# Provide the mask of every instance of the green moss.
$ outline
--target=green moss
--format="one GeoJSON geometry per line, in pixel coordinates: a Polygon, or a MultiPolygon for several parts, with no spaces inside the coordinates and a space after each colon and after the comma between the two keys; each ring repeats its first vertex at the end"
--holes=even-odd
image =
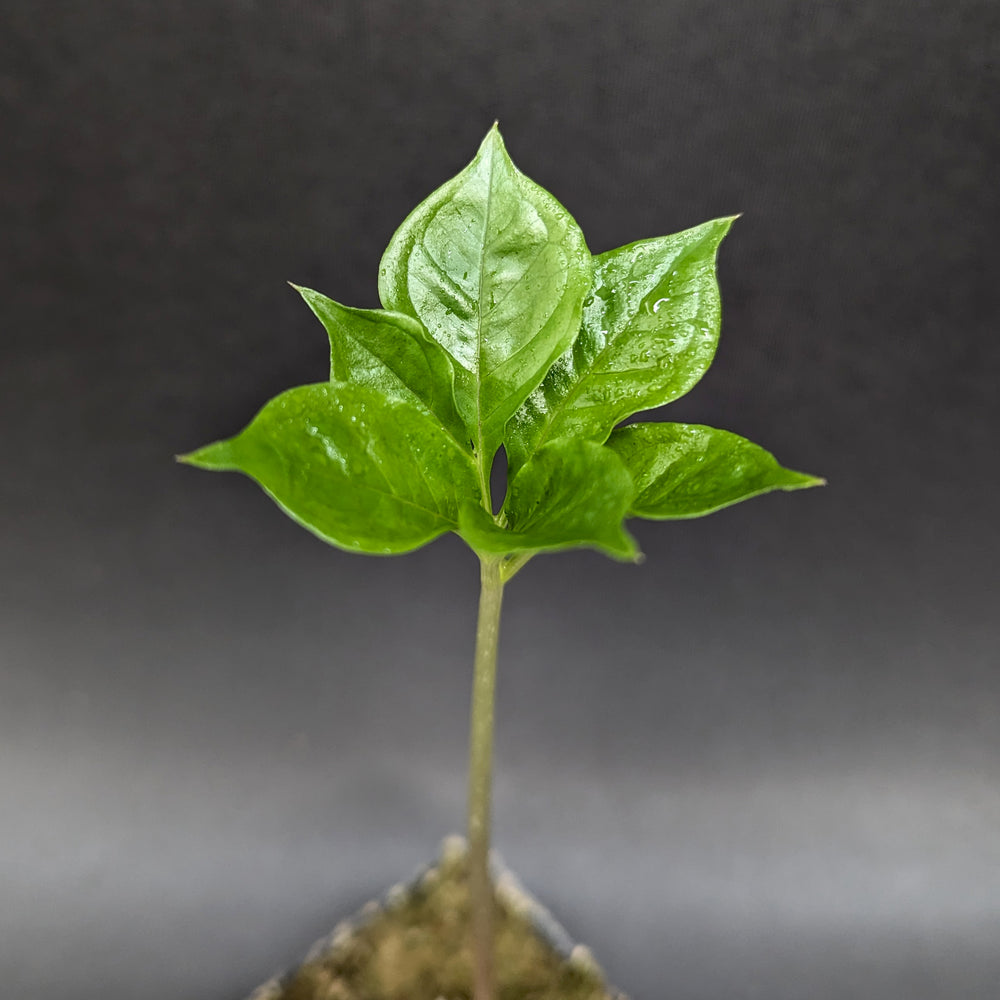
{"type": "MultiPolygon", "coordinates": [[[[465,865],[459,861],[436,870],[399,904],[383,910],[323,956],[302,966],[280,995],[279,1000],[470,1000],[472,955],[468,940],[469,906],[465,865]]],[[[613,1000],[597,970],[582,963],[568,962],[543,940],[525,918],[511,911],[498,899],[495,922],[497,1000],[613,1000]]]]}

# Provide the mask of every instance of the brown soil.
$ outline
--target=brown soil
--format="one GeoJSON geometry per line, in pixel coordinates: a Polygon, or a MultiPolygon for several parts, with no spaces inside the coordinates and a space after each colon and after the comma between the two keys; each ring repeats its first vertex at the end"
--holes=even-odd
{"type": "MultiPolygon", "coordinates": [[[[327,954],[302,966],[276,1000],[469,1000],[471,993],[471,954],[467,938],[469,905],[464,866],[458,861],[430,873],[408,897],[387,908],[333,946],[327,954]]],[[[613,1000],[597,970],[586,963],[568,962],[543,941],[526,920],[498,901],[496,916],[497,1000],[613,1000]]]]}

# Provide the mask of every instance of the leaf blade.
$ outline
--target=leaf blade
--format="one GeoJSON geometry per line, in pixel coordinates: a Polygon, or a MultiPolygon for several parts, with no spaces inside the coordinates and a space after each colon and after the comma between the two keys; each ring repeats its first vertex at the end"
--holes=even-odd
{"type": "Polygon", "coordinates": [[[636,423],[614,431],[606,445],[620,456],[635,482],[636,495],[630,507],[630,515],[657,520],[700,517],[756,496],[776,490],[794,490],[823,485],[825,480],[782,467],[770,452],[733,433],[701,425],[674,423],[636,423]]]}
{"type": "Polygon", "coordinates": [[[464,425],[458,413],[454,396],[454,372],[446,351],[427,334],[419,322],[406,315],[383,310],[369,310],[345,306],[316,291],[292,284],[328,332],[331,348],[330,381],[353,383],[377,389],[387,397],[419,404],[436,416],[457,442],[464,445],[467,440],[464,425]]]}
{"type": "Polygon", "coordinates": [[[467,504],[460,509],[459,531],[472,547],[481,552],[500,554],[555,550],[576,547],[596,548],[615,558],[635,561],[639,556],[635,541],[625,530],[622,523],[634,494],[632,479],[619,457],[605,447],[590,442],[563,440],[542,448],[513,478],[504,507],[508,525],[500,528],[483,508],[467,504]]]}
{"type": "Polygon", "coordinates": [[[735,217],[716,219],[677,234],[633,243],[595,257],[594,287],[584,306],[580,334],[510,421],[504,441],[515,469],[537,448],[560,437],[578,437],[603,443],[617,423],[637,412],[667,404],[689,391],[709,367],[717,346],[721,319],[720,300],[715,274],[716,253],[735,217]]]}
{"type": "Polygon", "coordinates": [[[384,307],[418,318],[450,355],[455,365],[457,402],[485,469],[502,440],[505,423],[542,379],[552,362],[570,345],[579,328],[582,303],[591,280],[592,264],[583,235],[575,221],[553,196],[519,172],[510,159],[495,125],[470,164],[416,207],[393,236],[380,266],[379,291],[384,307]]]}
{"type": "Polygon", "coordinates": [[[182,462],[208,469],[242,472],[254,479],[290,517],[328,543],[349,551],[388,555],[412,550],[457,527],[459,505],[464,498],[477,495],[478,486],[472,461],[430,414],[407,402],[388,400],[369,387],[321,382],[289,390],[268,402],[241,433],[178,458],[182,462]]]}

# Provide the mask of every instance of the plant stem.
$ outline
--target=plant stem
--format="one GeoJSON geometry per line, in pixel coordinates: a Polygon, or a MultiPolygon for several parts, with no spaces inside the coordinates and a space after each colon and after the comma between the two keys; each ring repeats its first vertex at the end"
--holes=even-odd
{"type": "Polygon", "coordinates": [[[475,657],[471,718],[468,812],[468,854],[474,985],[473,1000],[494,1000],[493,926],[493,887],[489,872],[492,768],[495,686],[500,615],[504,583],[501,574],[501,559],[483,556],[481,560],[481,587],[475,657]]]}

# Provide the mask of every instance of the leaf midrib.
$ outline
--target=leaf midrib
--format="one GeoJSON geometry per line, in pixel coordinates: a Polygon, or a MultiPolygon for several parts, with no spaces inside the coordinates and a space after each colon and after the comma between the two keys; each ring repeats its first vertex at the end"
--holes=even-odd
{"type": "Polygon", "coordinates": [[[479,291],[477,315],[476,342],[477,377],[476,404],[477,448],[481,462],[484,460],[483,401],[483,335],[485,278],[485,263],[493,196],[493,183],[495,167],[495,143],[490,143],[488,183],[479,262],[479,291]]]}

